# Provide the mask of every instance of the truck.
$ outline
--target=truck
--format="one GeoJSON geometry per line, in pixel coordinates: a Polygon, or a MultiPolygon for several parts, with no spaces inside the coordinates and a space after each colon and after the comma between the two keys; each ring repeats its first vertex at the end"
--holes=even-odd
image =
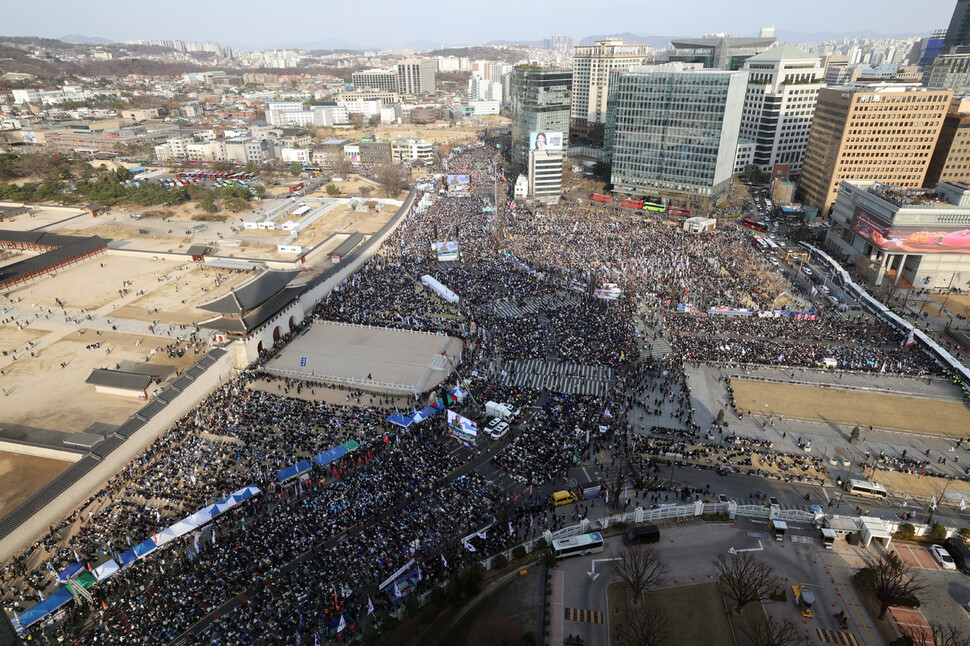
{"type": "Polygon", "coordinates": [[[814,595],[809,591],[804,589],[807,586],[803,585],[793,585],[792,589],[794,597],[794,603],[804,618],[809,619],[813,618],[812,609],[815,602],[814,595]]]}
{"type": "Polygon", "coordinates": [[[489,416],[511,422],[514,417],[513,410],[508,405],[492,401],[488,401],[485,405],[485,413],[489,416]]]}

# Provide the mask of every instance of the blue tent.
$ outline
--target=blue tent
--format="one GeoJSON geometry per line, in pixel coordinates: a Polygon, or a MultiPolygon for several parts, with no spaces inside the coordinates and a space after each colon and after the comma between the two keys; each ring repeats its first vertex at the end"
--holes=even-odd
{"type": "Polygon", "coordinates": [[[138,557],[142,558],[154,551],[157,547],[156,543],[150,538],[134,546],[133,550],[138,557]]]}
{"type": "Polygon", "coordinates": [[[414,414],[413,419],[414,422],[420,422],[424,420],[433,416],[439,412],[439,409],[434,407],[428,406],[423,408],[418,412],[414,414]]]}
{"type": "Polygon", "coordinates": [[[346,455],[347,451],[343,446],[338,446],[318,455],[313,458],[314,462],[320,466],[324,466],[346,455]]]}
{"type": "Polygon", "coordinates": [[[118,562],[122,567],[126,567],[131,564],[137,561],[138,557],[133,548],[129,550],[121,554],[118,558],[118,562]]]}
{"type": "Polygon", "coordinates": [[[72,577],[76,576],[80,571],[84,570],[84,566],[79,563],[73,563],[70,565],[57,575],[57,579],[59,583],[65,583],[72,577]]]}
{"type": "Polygon", "coordinates": [[[279,481],[284,482],[310,470],[312,464],[308,461],[301,461],[295,465],[292,465],[278,472],[279,481]]]}
{"type": "Polygon", "coordinates": [[[395,413],[385,418],[390,423],[406,428],[411,425],[414,421],[413,417],[407,416],[403,416],[399,414],[395,413]]]}
{"type": "Polygon", "coordinates": [[[44,600],[19,616],[20,625],[26,628],[43,619],[73,599],[73,596],[68,589],[62,587],[53,593],[44,600]]]}

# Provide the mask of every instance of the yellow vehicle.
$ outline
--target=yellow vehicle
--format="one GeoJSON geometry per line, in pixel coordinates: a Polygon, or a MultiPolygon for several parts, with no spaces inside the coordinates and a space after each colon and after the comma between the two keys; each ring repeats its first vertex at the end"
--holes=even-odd
{"type": "Polygon", "coordinates": [[[577,502],[577,496],[571,492],[566,490],[562,490],[553,493],[551,497],[551,501],[554,507],[560,506],[577,502]]]}
{"type": "Polygon", "coordinates": [[[792,587],[794,598],[794,603],[804,618],[809,619],[813,618],[812,607],[815,602],[814,595],[809,591],[805,590],[806,585],[794,585],[792,587]]]}

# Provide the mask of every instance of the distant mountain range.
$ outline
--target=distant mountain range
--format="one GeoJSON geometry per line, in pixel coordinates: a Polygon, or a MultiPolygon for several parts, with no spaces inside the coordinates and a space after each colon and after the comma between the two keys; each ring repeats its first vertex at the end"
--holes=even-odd
{"type": "MultiPolygon", "coordinates": [[[[869,29],[843,33],[829,32],[802,32],[790,30],[776,29],[775,36],[777,41],[791,44],[806,43],[815,43],[846,38],[863,38],[878,39],[911,37],[918,34],[908,33],[886,34],[869,29]]],[[[647,35],[643,36],[627,32],[622,33],[595,35],[580,39],[580,45],[593,45],[597,41],[609,38],[622,38],[629,44],[646,44],[659,49],[667,46],[673,38],[697,38],[701,35],[679,36],[647,35]]],[[[504,40],[494,40],[485,43],[485,46],[514,46],[543,47],[544,40],[522,41],[504,40]]],[[[755,37],[756,33],[744,36],[755,37]]]]}
{"type": "Polygon", "coordinates": [[[69,35],[58,38],[60,41],[78,44],[99,45],[104,45],[113,44],[115,41],[99,37],[90,37],[80,34],[69,34],[69,35]]]}
{"type": "MultiPolygon", "coordinates": [[[[389,47],[422,51],[455,47],[468,47],[468,44],[421,39],[403,43],[365,44],[355,43],[339,37],[328,37],[317,40],[285,42],[273,45],[258,46],[247,43],[225,43],[232,48],[244,50],[255,50],[275,48],[283,48],[317,50],[337,50],[354,51],[377,50],[389,47]]],[[[910,37],[917,34],[907,33],[887,34],[867,29],[841,33],[825,31],[819,32],[803,32],[791,30],[777,29],[775,36],[777,41],[793,44],[812,43],[850,38],[866,38],[877,39],[910,37]]],[[[623,33],[592,35],[580,39],[580,45],[592,45],[597,41],[612,37],[622,38],[631,44],[646,44],[659,49],[666,47],[673,38],[695,38],[699,36],[640,35],[628,32],[623,33]]],[[[99,37],[89,37],[82,34],[71,34],[57,39],[64,42],[92,45],[103,45],[114,44],[111,40],[99,37]]],[[[478,46],[487,46],[507,47],[511,46],[534,47],[541,47],[545,44],[543,38],[538,40],[492,40],[478,46]]]]}

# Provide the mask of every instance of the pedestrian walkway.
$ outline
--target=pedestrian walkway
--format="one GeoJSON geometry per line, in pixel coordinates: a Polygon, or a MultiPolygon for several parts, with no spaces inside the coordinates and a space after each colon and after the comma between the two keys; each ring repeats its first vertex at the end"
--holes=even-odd
{"type": "Polygon", "coordinates": [[[592,395],[603,397],[607,396],[614,379],[613,370],[605,366],[585,365],[570,363],[556,363],[535,359],[514,361],[510,364],[499,363],[500,383],[504,385],[515,385],[561,393],[592,395]]]}
{"type": "Polygon", "coordinates": [[[546,295],[541,298],[531,297],[526,297],[520,301],[521,306],[507,299],[493,301],[492,305],[495,315],[506,318],[517,318],[527,314],[535,314],[544,309],[557,309],[574,306],[576,302],[570,298],[557,295],[546,295]]]}

